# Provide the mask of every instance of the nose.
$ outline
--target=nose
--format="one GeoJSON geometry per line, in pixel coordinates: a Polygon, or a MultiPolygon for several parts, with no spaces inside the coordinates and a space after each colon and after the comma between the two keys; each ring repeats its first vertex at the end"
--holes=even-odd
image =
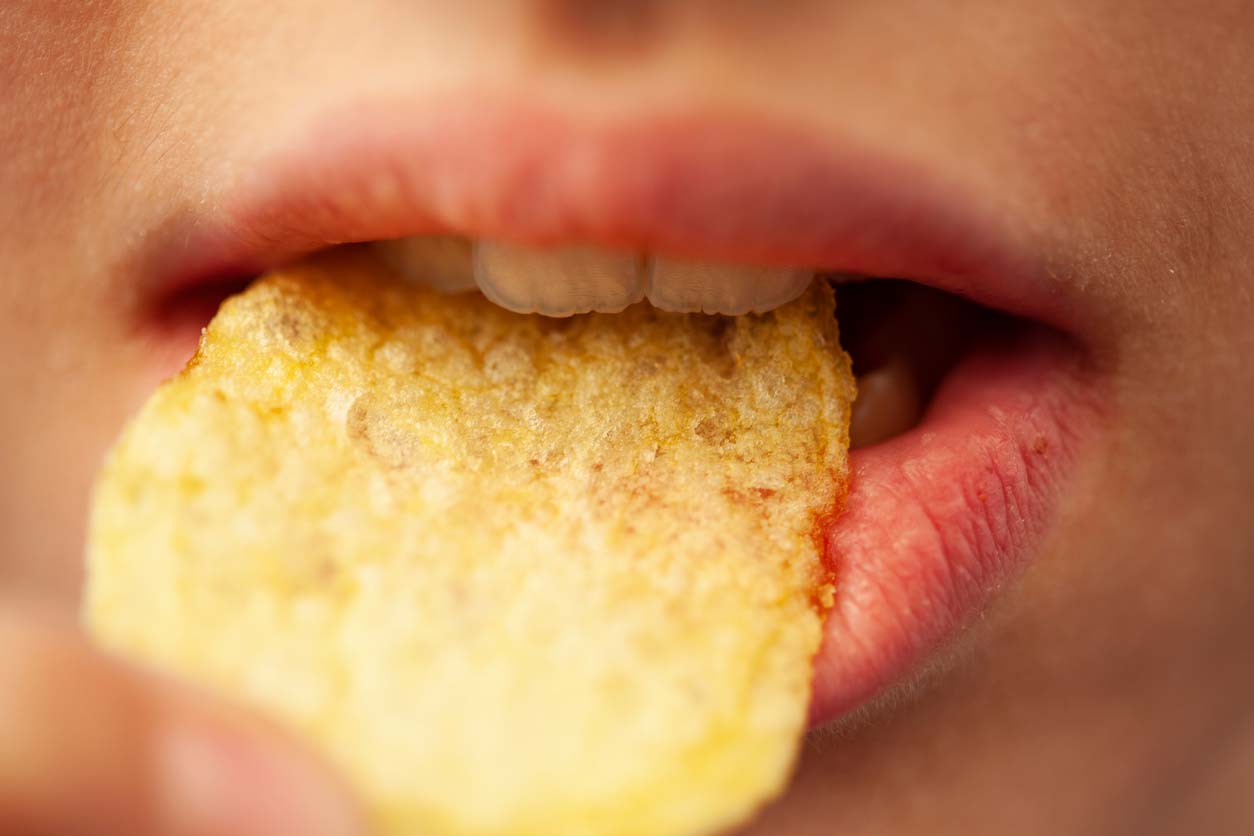
{"type": "Polygon", "coordinates": [[[650,51],[662,38],[669,20],[668,3],[663,0],[526,0],[522,13],[539,42],[550,48],[605,57],[623,53],[640,53],[650,51]]]}

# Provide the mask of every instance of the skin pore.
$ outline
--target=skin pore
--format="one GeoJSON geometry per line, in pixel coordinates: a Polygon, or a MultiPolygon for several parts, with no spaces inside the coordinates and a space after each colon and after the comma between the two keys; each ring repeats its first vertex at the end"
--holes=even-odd
{"type": "Polygon", "coordinates": [[[1241,0],[925,2],[566,0],[454,3],[443,0],[217,0],[15,0],[0,9],[0,464],[0,739],[19,743],[0,750],[0,830],[101,833],[351,833],[351,802],[335,802],[334,781],[257,721],[92,654],[73,631],[89,483],[107,446],[156,384],[186,358],[187,346],[154,325],[152,246],[176,222],[217,212],[221,192],[291,139],[358,101],[394,101],[402,108],[469,90],[545,103],[591,118],[625,119],[657,112],[729,112],[802,126],[811,136],[888,150],[974,196],[1042,257],[1053,287],[1083,311],[1075,335],[1103,386],[1103,421],[1028,572],[917,675],[810,739],[792,789],[747,832],[759,835],[961,833],[1173,834],[1242,832],[1254,822],[1254,654],[1254,527],[1248,512],[1254,482],[1254,126],[1254,9],[1241,0]],[[188,778],[169,764],[174,728],[257,766],[244,778],[188,778]],[[180,792],[219,799],[195,822],[161,819],[180,792]],[[309,805],[253,804],[280,785],[309,805]],[[75,811],[53,804],[66,786],[85,787],[75,811]]]}

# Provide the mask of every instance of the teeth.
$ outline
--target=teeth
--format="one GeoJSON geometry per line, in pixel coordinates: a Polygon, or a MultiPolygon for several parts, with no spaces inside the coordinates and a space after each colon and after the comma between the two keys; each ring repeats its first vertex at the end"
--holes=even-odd
{"type": "Polygon", "coordinates": [[[734,265],[660,257],[646,258],[638,254],[587,247],[533,248],[492,241],[473,242],[457,236],[418,236],[372,243],[381,260],[409,279],[448,293],[460,293],[479,288],[492,302],[517,312],[564,316],[592,311],[617,312],[647,297],[655,307],[670,311],[733,315],[767,311],[799,297],[814,276],[814,270],[734,265]]]}
{"type": "Polygon", "coordinates": [[[444,293],[459,293],[476,289],[472,260],[471,243],[466,238],[450,236],[416,236],[401,239],[375,242],[373,246],[380,259],[410,280],[428,285],[444,293]]]}
{"type": "Polygon", "coordinates": [[[783,268],[731,265],[658,257],[653,260],[647,294],[651,303],[660,308],[673,311],[736,315],[769,310],[793,300],[803,293],[814,276],[814,271],[796,268],[783,268]]]}
{"type": "Polygon", "coordinates": [[[635,254],[609,251],[588,247],[570,247],[555,249],[538,249],[484,240],[475,245],[474,272],[479,287],[490,300],[510,310],[525,313],[536,312],[551,316],[564,316],[592,311],[617,312],[644,298],[643,260],[635,254]]]}

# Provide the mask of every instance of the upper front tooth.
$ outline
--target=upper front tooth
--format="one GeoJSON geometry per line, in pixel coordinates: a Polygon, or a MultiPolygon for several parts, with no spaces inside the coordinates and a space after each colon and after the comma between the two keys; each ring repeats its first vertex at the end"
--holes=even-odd
{"type": "Polygon", "coordinates": [[[511,310],[524,313],[536,312],[551,316],[564,316],[592,311],[617,312],[644,298],[643,261],[635,253],[617,252],[588,247],[572,247],[541,249],[490,241],[481,241],[475,245],[474,261],[475,277],[481,290],[492,301],[511,310]]]}
{"type": "Polygon", "coordinates": [[[472,262],[471,244],[466,238],[453,236],[415,236],[401,239],[374,242],[373,246],[379,258],[410,280],[426,284],[444,293],[458,293],[476,289],[472,262]]]}
{"type": "Polygon", "coordinates": [[[804,269],[720,264],[663,257],[655,257],[652,262],[647,291],[648,298],[655,306],[670,311],[714,313],[732,315],[766,311],[780,306],[800,296],[815,275],[813,270],[804,269]]]}
{"type": "Polygon", "coordinates": [[[451,294],[479,288],[494,302],[513,311],[561,316],[592,311],[617,312],[647,296],[656,307],[671,311],[736,315],[773,309],[801,295],[814,274],[812,270],[721,264],[664,257],[650,258],[647,268],[641,255],[587,247],[533,248],[492,241],[474,243],[457,236],[418,236],[373,243],[380,259],[408,278],[451,294]]]}

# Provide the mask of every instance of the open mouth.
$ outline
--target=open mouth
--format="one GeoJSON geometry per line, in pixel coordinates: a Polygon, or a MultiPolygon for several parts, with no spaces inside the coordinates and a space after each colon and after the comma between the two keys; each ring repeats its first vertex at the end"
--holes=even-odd
{"type": "Polygon", "coordinates": [[[934,173],[860,149],[831,147],[790,129],[724,115],[600,122],[485,100],[474,106],[380,102],[335,113],[226,183],[212,207],[173,224],[165,242],[144,256],[162,331],[185,357],[217,301],[272,264],[327,246],[404,239],[384,246],[383,256],[451,290],[481,289],[499,305],[553,315],[618,309],[643,299],[665,308],[741,315],[783,304],[814,278],[836,281],[843,342],[853,359],[861,390],[853,418],[852,494],[824,530],[825,549],[837,576],[836,598],[816,665],[811,721],[815,726],[838,718],[918,671],[928,657],[957,634],[1033,557],[1101,407],[1074,313],[1078,303],[1051,282],[1038,254],[976,208],[979,203],[934,173]]]}

